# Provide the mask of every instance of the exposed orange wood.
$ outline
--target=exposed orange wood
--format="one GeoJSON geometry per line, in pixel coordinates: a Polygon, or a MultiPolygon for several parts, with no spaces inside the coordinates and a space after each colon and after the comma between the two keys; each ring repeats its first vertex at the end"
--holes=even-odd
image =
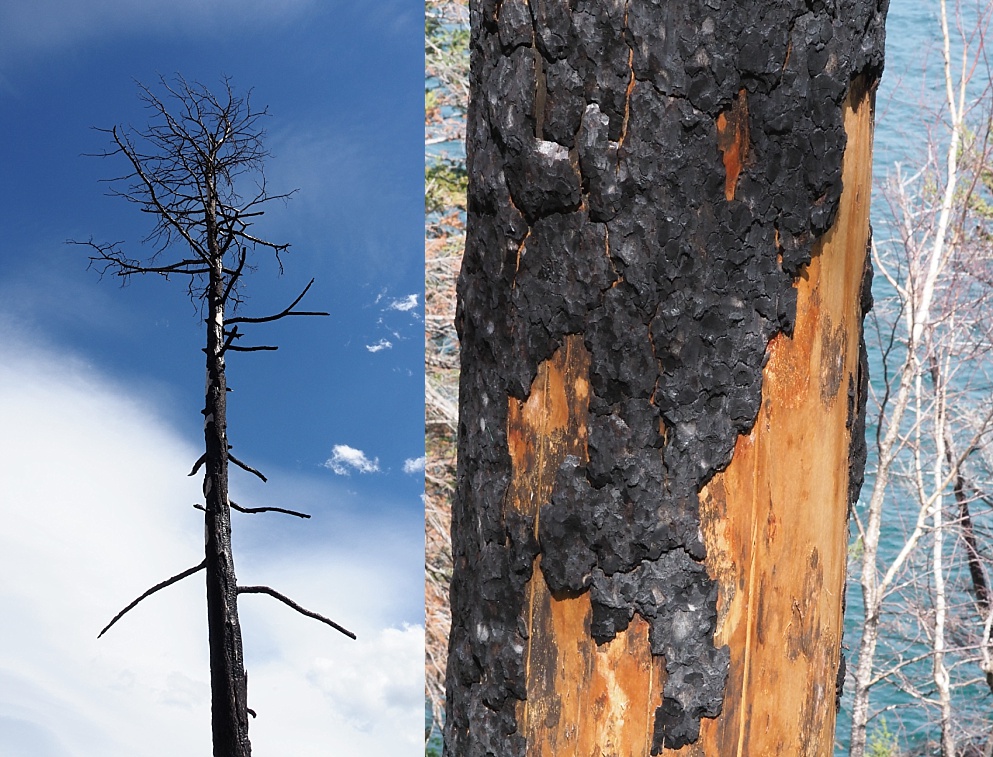
{"type": "Polygon", "coordinates": [[[782,335],[772,341],[763,378],[763,404],[751,434],[739,438],[730,466],[705,487],[700,497],[708,567],[720,586],[717,643],[731,645],[731,669],[721,718],[703,721],[699,744],[669,755],[829,755],[833,754],[835,680],[842,633],[841,595],[845,585],[849,432],[846,427],[849,381],[856,382],[859,341],[859,291],[867,242],[871,178],[872,102],[868,97],[857,109],[847,102],[844,115],[848,142],[843,164],[844,190],[836,223],[815,248],[815,256],[798,283],[798,311],[793,339],[782,335]]]}
{"type": "MultiPolygon", "coordinates": [[[[530,583],[528,607],[529,646],[527,652],[527,700],[519,705],[519,726],[528,743],[528,755],[546,757],[569,755],[640,757],[649,753],[655,709],[661,701],[664,672],[663,660],[649,655],[648,624],[637,616],[627,630],[608,643],[597,646],[590,637],[591,607],[587,593],[577,597],[551,597],[538,563],[530,583]]],[[[526,402],[510,399],[508,429],[514,475],[509,491],[508,506],[537,517],[540,505],[549,500],[558,467],[569,454],[585,459],[589,359],[580,336],[569,336],[560,350],[540,367],[526,402]]]]}
{"type": "MultiPolygon", "coordinates": [[[[706,486],[699,497],[708,568],[719,584],[717,644],[731,645],[731,664],[722,716],[703,722],[699,741],[680,750],[662,750],[669,757],[744,757],[748,755],[798,755],[828,757],[833,751],[835,676],[842,632],[841,593],[844,589],[849,442],[847,390],[857,371],[859,330],[859,291],[867,242],[872,136],[871,97],[856,107],[845,105],[845,126],[849,137],[843,165],[844,194],[834,227],[815,248],[815,257],[799,279],[797,318],[793,338],[781,335],[772,341],[763,377],[763,403],[752,433],[738,439],[731,465],[706,486]]],[[[530,757],[648,757],[656,705],[661,702],[665,664],[650,655],[646,623],[638,618],[611,642],[599,646],[591,639],[589,597],[551,597],[537,563],[528,591],[527,700],[519,704],[518,723],[530,757]]],[[[568,454],[586,460],[589,359],[580,336],[569,336],[556,354],[540,366],[527,402],[509,399],[508,435],[513,471],[506,507],[535,516],[550,496],[558,468],[568,454]]],[[[747,148],[747,106],[743,104],[745,128],[723,126],[735,139],[725,154],[731,197],[747,148]]]]}
{"type": "Polygon", "coordinates": [[[731,108],[719,115],[716,122],[718,146],[722,153],[726,172],[725,185],[725,197],[729,202],[734,199],[738,178],[742,169],[748,158],[749,146],[749,131],[747,97],[747,90],[742,88],[734,99],[731,108]]]}

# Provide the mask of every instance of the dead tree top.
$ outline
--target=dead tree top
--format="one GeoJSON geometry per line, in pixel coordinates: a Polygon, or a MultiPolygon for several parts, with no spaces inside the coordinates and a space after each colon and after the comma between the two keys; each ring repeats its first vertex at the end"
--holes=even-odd
{"type": "Polygon", "coordinates": [[[171,82],[163,77],[159,81],[167,96],[161,97],[139,82],[140,98],[150,113],[149,126],[142,130],[120,125],[95,130],[110,136],[112,146],[97,157],[124,156],[130,168],[127,173],[105,180],[112,185],[109,194],[126,200],[154,218],[154,227],[142,241],[153,249],[145,260],[127,256],[119,243],[73,242],[91,247],[90,265],[103,275],[109,273],[127,279],[134,274],[155,273],[167,278],[177,273],[190,277],[189,294],[196,300],[205,295],[204,277],[209,273],[212,254],[220,253],[228,283],[225,299],[238,304],[237,290],[242,273],[254,268],[250,253],[260,247],[271,250],[282,273],[281,255],[290,245],[266,240],[250,232],[253,222],[265,213],[264,206],[272,201],[288,199],[294,192],[270,193],[265,179],[264,162],[270,153],[264,146],[266,109],[253,109],[250,90],[245,96],[237,95],[226,77],[218,96],[203,85],[177,77],[171,82]]]}

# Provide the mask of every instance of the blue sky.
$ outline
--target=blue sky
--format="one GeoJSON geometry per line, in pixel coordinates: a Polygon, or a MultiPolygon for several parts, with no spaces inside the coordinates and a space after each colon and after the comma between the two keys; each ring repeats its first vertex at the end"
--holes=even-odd
{"type": "Polygon", "coordinates": [[[101,180],[124,172],[119,161],[82,156],[108,147],[105,137],[90,127],[146,124],[134,79],[156,88],[158,76],[180,75],[215,87],[224,75],[269,111],[267,180],[274,191],[300,190],[287,204],[274,204],[254,228],[266,238],[291,244],[282,278],[268,262],[247,280],[245,315],[279,311],[314,277],[306,305],[332,315],[254,327],[252,340],[280,345],[279,352],[230,356],[229,434],[238,456],[268,474],[265,485],[233,472],[232,491],[242,505],[281,505],[313,513],[308,522],[272,514],[235,518],[236,564],[242,583],[267,583],[359,633],[354,643],[262,596],[241,601],[251,706],[260,712],[250,731],[258,754],[394,754],[419,748],[423,718],[423,478],[418,461],[423,455],[423,8],[409,0],[377,0],[364,3],[228,0],[53,0],[0,5],[0,415],[0,750],[4,755],[203,754],[210,739],[203,581],[197,576],[144,602],[98,642],[95,633],[126,603],[157,581],[199,562],[203,544],[197,481],[185,477],[202,446],[203,326],[181,283],[146,276],[126,286],[88,270],[85,252],[65,240],[121,241],[138,258],[149,220],[122,200],[106,196],[101,180]]]}

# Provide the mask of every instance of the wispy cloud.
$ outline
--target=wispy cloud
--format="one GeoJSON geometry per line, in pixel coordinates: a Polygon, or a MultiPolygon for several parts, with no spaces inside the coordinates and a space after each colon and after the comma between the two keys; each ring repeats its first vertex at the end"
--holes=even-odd
{"type": "Polygon", "coordinates": [[[405,312],[415,309],[418,305],[418,294],[414,293],[401,298],[392,300],[387,307],[390,309],[405,312]]]}
{"type": "Polygon", "coordinates": [[[28,3],[2,3],[0,9],[0,63],[17,53],[32,50],[49,50],[74,45],[93,39],[124,35],[158,33],[203,36],[205,30],[212,30],[223,24],[233,28],[248,27],[261,23],[280,23],[292,18],[311,4],[312,0],[148,0],[88,0],[82,3],[71,0],[38,0],[28,3]]]}
{"type": "Polygon", "coordinates": [[[392,342],[382,337],[377,343],[370,345],[366,345],[366,348],[369,352],[374,353],[384,350],[392,348],[392,342]]]}
{"type": "Polygon", "coordinates": [[[404,461],[403,468],[404,473],[412,474],[425,471],[426,457],[422,456],[418,458],[409,458],[404,461]]]}
{"type": "Polygon", "coordinates": [[[332,455],[323,465],[339,475],[349,475],[352,469],[362,473],[372,473],[380,471],[378,458],[369,459],[363,451],[343,444],[333,446],[332,455]]]}

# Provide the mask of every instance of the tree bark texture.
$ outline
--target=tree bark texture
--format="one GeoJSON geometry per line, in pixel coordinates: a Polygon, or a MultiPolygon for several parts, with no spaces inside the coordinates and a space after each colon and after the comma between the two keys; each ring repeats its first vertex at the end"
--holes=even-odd
{"type": "Polygon", "coordinates": [[[214,757],[250,757],[251,749],[248,733],[247,676],[244,668],[242,639],[237,604],[238,591],[231,546],[231,526],[228,490],[228,446],[226,420],[226,380],[224,350],[224,298],[226,283],[222,268],[222,256],[214,258],[207,297],[209,316],[207,324],[205,411],[205,472],[203,488],[205,499],[205,550],[209,648],[211,675],[211,708],[214,757]]]}
{"type": "Polygon", "coordinates": [[[674,3],[592,0],[482,0],[471,4],[471,98],[468,116],[469,210],[466,251],[459,282],[457,323],[462,344],[458,489],[453,510],[452,626],[448,668],[446,754],[456,757],[484,755],[831,754],[840,649],[848,507],[862,482],[865,372],[860,326],[869,303],[867,257],[873,93],[882,65],[885,0],[674,3]]]}

